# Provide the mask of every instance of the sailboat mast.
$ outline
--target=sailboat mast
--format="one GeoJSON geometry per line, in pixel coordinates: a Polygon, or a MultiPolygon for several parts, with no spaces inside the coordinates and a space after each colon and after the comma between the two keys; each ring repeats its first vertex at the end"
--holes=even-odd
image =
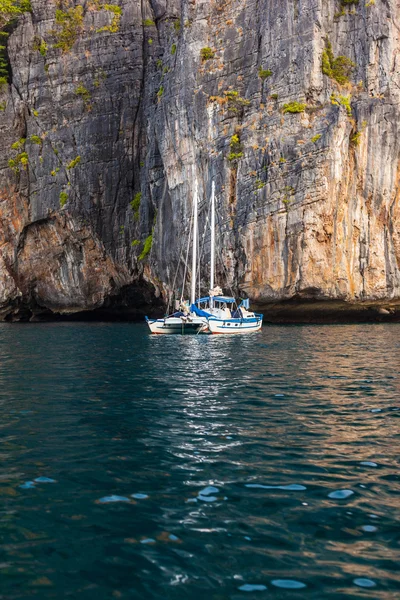
{"type": "Polygon", "coordinates": [[[192,243],[193,243],[192,250],[192,262],[191,285],[191,299],[190,297],[191,304],[194,304],[196,299],[196,281],[197,261],[198,229],[198,194],[197,179],[195,179],[194,185],[193,208],[193,230],[192,243]]]}
{"type": "Polygon", "coordinates": [[[211,256],[210,260],[211,264],[210,281],[210,289],[213,290],[215,283],[215,183],[216,182],[212,181],[211,207],[211,256]]]}

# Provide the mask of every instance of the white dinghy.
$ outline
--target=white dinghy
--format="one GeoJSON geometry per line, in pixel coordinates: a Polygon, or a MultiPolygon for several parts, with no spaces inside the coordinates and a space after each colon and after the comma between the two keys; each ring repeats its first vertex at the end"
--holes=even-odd
{"type": "MultiPolygon", "coordinates": [[[[191,306],[195,304],[196,290],[197,256],[198,236],[198,200],[197,181],[195,181],[193,204],[192,266],[191,281],[191,298],[190,303],[181,300],[178,311],[164,318],[158,319],[151,319],[146,317],[147,324],[152,334],[179,334],[184,335],[208,332],[208,322],[206,317],[198,315],[191,310],[191,306]]],[[[185,281],[183,281],[183,289],[184,287],[185,281]]]]}

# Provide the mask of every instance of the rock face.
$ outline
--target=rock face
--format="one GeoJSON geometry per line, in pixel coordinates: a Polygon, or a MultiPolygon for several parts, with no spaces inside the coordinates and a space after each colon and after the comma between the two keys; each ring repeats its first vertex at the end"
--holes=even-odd
{"type": "MultiPolygon", "coordinates": [[[[95,0],[31,0],[32,12],[22,16],[9,39],[10,85],[0,89],[0,299],[0,319],[14,319],[97,310],[136,312],[145,304],[169,299],[175,277],[181,285],[194,186],[197,181],[202,201],[201,224],[205,224],[212,179],[216,181],[219,249],[219,281],[227,288],[247,295],[272,318],[308,320],[343,314],[357,318],[395,318],[400,304],[400,205],[399,201],[400,43],[400,0],[196,0],[118,0],[112,5],[95,0]],[[321,68],[328,55],[332,67],[344,65],[345,78],[321,68]]],[[[209,235],[203,239],[204,290],[207,286],[209,235]]]]}

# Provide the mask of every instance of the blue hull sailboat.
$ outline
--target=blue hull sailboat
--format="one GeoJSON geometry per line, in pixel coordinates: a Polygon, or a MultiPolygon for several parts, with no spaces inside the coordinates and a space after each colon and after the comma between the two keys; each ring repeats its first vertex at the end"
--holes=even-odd
{"type": "Polygon", "coordinates": [[[207,319],[208,327],[207,333],[216,334],[236,334],[251,333],[259,331],[262,327],[263,315],[249,311],[249,300],[245,299],[238,305],[234,297],[224,296],[222,290],[219,286],[215,286],[215,247],[216,249],[215,236],[216,227],[215,220],[215,184],[213,180],[212,184],[211,205],[211,244],[210,287],[209,296],[197,299],[190,307],[191,313],[207,319]]]}

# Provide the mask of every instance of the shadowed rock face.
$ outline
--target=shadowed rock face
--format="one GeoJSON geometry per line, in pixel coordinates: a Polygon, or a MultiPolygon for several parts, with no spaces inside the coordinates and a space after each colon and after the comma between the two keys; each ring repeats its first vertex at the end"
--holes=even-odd
{"type": "MultiPolygon", "coordinates": [[[[396,318],[400,295],[399,119],[400,75],[396,57],[400,49],[400,0],[353,3],[342,9],[340,0],[141,0],[114,0],[122,15],[97,0],[66,1],[32,0],[32,13],[22,16],[7,45],[12,69],[11,85],[0,90],[0,233],[0,319],[36,318],[39,314],[74,314],[91,310],[131,314],[158,297],[168,299],[178,265],[180,282],[190,218],[193,188],[196,178],[204,205],[200,220],[204,226],[212,178],[217,184],[219,279],[226,288],[247,294],[259,308],[268,309],[272,320],[318,320],[327,318],[396,318]],[[321,71],[322,55],[330,42],[334,57],[347,56],[355,64],[348,84],[342,85],[321,71]],[[56,16],[57,9],[67,15],[68,48],[57,48],[66,28],[56,16]],[[303,112],[284,112],[284,105],[295,102],[305,105],[303,112]],[[143,257],[144,241],[152,235],[151,253],[143,257]],[[28,153],[28,165],[18,163],[22,151],[28,153]],[[82,19],[71,12],[82,5],[82,19]],[[21,138],[27,141],[11,148],[21,138]]],[[[209,238],[206,234],[203,251],[205,274],[209,252],[209,238]]]]}

